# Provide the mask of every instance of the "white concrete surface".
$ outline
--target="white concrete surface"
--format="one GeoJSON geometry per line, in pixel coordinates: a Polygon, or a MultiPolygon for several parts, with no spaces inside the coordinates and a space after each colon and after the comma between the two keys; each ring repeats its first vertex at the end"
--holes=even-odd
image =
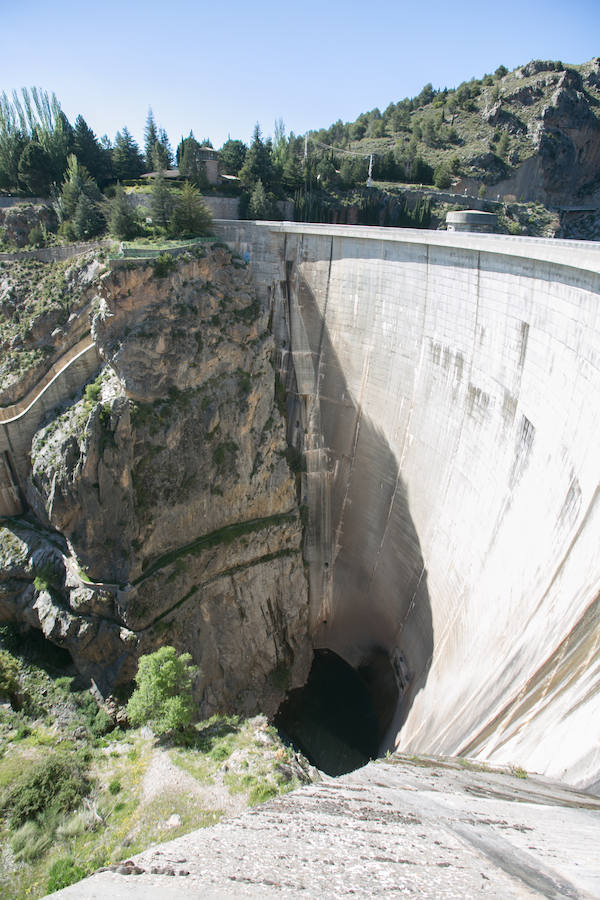
{"type": "Polygon", "coordinates": [[[591,798],[538,780],[466,768],[457,761],[425,759],[415,761],[405,757],[372,764],[350,775],[303,788],[232,819],[147,850],[129,860],[121,872],[105,871],[52,895],[57,900],[178,900],[182,898],[327,898],[416,897],[426,900],[486,898],[490,900],[521,900],[538,898],[582,900],[600,896],[599,804],[591,798]]]}
{"type": "Polygon", "coordinates": [[[581,786],[592,786],[600,777],[600,555],[600,455],[600,244],[484,235],[292,224],[220,224],[221,234],[249,257],[260,285],[271,292],[281,367],[298,399],[291,405],[290,427],[305,443],[308,472],[303,489],[310,508],[307,553],[310,563],[315,642],[332,647],[354,663],[375,643],[402,654],[414,679],[396,719],[397,746],[408,751],[474,755],[487,760],[517,764],[581,786]]]}

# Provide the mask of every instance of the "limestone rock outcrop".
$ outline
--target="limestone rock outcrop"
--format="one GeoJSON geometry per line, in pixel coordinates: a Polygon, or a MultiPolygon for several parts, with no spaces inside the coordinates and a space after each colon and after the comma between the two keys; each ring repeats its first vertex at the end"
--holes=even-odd
{"type": "Polygon", "coordinates": [[[541,156],[543,168],[543,186],[548,194],[569,198],[584,194],[595,187],[600,176],[600,121],[594,114],[583,88],[581,76],[572,70],[566,70],[561,76],[551,102],[542,112],[542,126],[538,133],[538,149],[541,156]]]}
{"type": "Polygon", "coordinates": [[[0,406],[14,404],[23,398],[62,355],[79,341],[90,328],[89,312],[98,290],[103,266],[92,251],[74,259],[49,265],[35,260],[0,262],[0,406]]]}
{"type": "Polygon", "coordinates": [[[4,209],[0,209],[0,237],[5,243],[19,248],[28,245],[30,231],[35,227],[39,228],[44,227],[51,231],[55,231],[58,224],[56,214],[49,203],[37,203],[26,202],[4,209]]]}
{"type": "Polygon", "coordinates": [[[301,547],[302,531],[294,479],[288,466],[284,422],[274,399],[273,341],[268,328],[269,311],[258,302],[246,267],[219,247],[201,257],[182,260],[164,277],[148,263],[98,276],[91,333],[105,364],[96,381],[34,434],[31,450],[30,506],[50,531],[29,545],[7,525],[1,545],[19,545],[19,575],[3,565],[2,617],[26,621],[69,649],[81,669],[92,677],[104,695],[134,674],[136,657],[168,642],[190,652],[200,671],[194,690],[203,714],[224,710],[274,712],[287,688],[304,680],[309,665],[308,602],[301,547]],[[49,582],[32,554],[43,540],[54,573],[49,582]]]}

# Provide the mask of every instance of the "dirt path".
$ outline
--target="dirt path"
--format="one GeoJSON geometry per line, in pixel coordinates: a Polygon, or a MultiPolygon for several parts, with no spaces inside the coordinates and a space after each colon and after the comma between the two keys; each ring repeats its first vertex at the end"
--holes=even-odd
{"type": "Polygon", "coordinates": [[[173,763],[166,749],[158,747],[153,750],[151,759],[142,781],[142,802],[146,805],[168,792],[196,797],[198,805],[207,810],[221,810],[225,816],[237,815],[247,806],[245,794],[230,795],[220,772],[216,773],[212,783],[202,783],[173,763]]]}

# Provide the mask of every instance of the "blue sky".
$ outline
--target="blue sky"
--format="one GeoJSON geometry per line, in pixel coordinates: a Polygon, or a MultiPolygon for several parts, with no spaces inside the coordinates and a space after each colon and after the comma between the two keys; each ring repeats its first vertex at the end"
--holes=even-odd
{"type": "Polygon", "coordinates": [[[316,0],[238,2],[127,0],[102,0],[90,5],[70,0],[31,0],[19,6],[14,0],[0,0],[0,91],[36,85],[55,92],[71,122],[80,112],[98,135],[113,135],[126,124],[140,142],[149,105],[153,108],[157,122],[166,129],[173,145],[192,128],[197,138],[210,137],[217,148],[229,136],[247,141],[257,120],[265,135],[272,134],[274,121],[281,116],[289,133],[327,126],[339,118],[351,122],[362,112],[418,93],[425,83],[451,87],[503,65],[512,68],[533,58],[550,58],[578,64],[600,54],[600,0],[505,0],[497,3],[469,0],[411,2],[316,0]]]}

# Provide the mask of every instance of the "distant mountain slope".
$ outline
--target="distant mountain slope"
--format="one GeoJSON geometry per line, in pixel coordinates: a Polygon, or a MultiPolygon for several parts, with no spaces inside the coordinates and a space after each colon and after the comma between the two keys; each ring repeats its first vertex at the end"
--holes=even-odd
{"type": "Polygon", "coordinates": [[[436,91],[428,84],[417,97],[390,104],[383,114],[377,109],[361,114],[354,123],[336,123],[329,128],[310,133],[313,141],[363,154],[376,154],[384,180],[415,181],[415,160],[422,160],[433,169],[435,184],[460,192],[478,193],[489,198],[511,196],[558,207],[600,206],[600,57],[580,65],[564,65],[560,62],[535,60],[510,72],[501,66],[493,74],[466,82],[455,89],[436,91]]]}

